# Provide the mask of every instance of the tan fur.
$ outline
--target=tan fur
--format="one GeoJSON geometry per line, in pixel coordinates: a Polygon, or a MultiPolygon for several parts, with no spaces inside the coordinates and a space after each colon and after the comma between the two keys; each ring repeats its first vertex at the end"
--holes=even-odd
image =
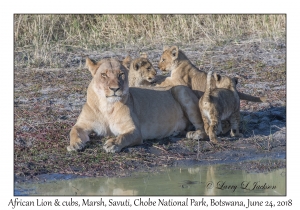
{"type": "Polygon", "coordinates": [[[199,105],[205,128],[205,130],[209,137],[212,142],[217,143],[217,135],[222,132],[221,120],[229,119],[231,126],[231,136],[242,136],[239,132],[240,112],[240,100],[238,94],[236,90],[237,79],[226,76],[220,76],[215,73],[213,78],[211,78],[212,72],[211,70],[207,76],[207,82],[206,89],[204,94],[199,101],[199,105]],[[211,84],[213,80],[216,87],[217,88],[213,88],[211,84]]]}
{"type": "Polygon", "coordinates": [[[126,67],[129,71],[129,86],[132,87],[151,86],[155,83],[161,82],[162,81],[166,78],[165,76],[157,75],[157,71],[154,68],[152,64],[148,59],[146,53],[142,53],[140,57],[133,60],[132,60],[130,56],[127,56],[122,62],[126,67]]]}
{"type": "MultiPolygon", "coordinates": [[[[205,90],[206,85],[207,73],[202,71],[195,67],[181,50],[176,46],[170,47],[164,47],[164,50],[160,60],[158,66],[162,71],[171,71],[171,76],[168,78],[158,86],[164,87],[169,86],[184,85],[189,87],[195,91],[196,95],[200,98],[205,90]]],[[[245,100],[257,102],[265,102],[267,98],[263,97],[257,97],[242,93],[238,92],[238,94],[241,100],[245,100]]],[[[215,87],[212,82],[212,87],[215,87]]]]}
{"type": "Polygon", "coordinates": [[[88,87],[87,94],[87,100],[78,118],[76,123],[72,128],[70,134],[70,146],[67,147],[68,151],[78,150],[82,149],[87,141],[89,141],[89,133],[94,132],[101,136],[115,136],[106,141],[103,148],[108,152],[118,152],[125,147],[141,144],[144,139],[151,139],[167,137],[185,130],[191,122],[194,126],[196,131],[190,131],[187,135],[192,136],[197,139],[201,139],[206,137],[202,120],[198,105],[198,100],[195,94],[188,88],[184,86],[180,86],[169,89],[164,88],[157,90],[155,89],[128,87],[128,72],[119,60],[113,59],[105,59],[95,63],[88,58],[86,64],[94,77],[88,87]]]}
{"type": "Polygon", "coordinates": [[[122,64],[129,72],[130,66],[131,60],[132,62],[131,56],[128,55],[128,56],[123,59],[122,64]]]}

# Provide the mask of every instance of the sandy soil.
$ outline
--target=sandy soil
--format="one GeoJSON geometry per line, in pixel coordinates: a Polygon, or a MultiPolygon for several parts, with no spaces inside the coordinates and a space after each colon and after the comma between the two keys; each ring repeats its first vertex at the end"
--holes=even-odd
{"type": "MultiPolygon", "coordinates": [[[[239,77],[238,91],[253,95],[269,97],[267,103],[258,103],[241,101],[241,114],[242,118],[240,128],[245,137],[236,139],[227,135],[222,136],[222,142],[218,145],[214,145],[209,142],[188,140],[183,137],[173,137],[157,140],[145,140],[143,145],[123,149],[119,154],[106,154],[102,148],[106,138],[91,136],[91,140],[83,151],[68,153],[66,148],[69,143],[68,135],[77,118],[86,99],[86,92],[87,86],[91,79],[90,73],[83,68],[86,56],[96,60],[106,57],[116,57],[122,60],[128,53],[134,58],[138,56],[140,52],[146,52],[156,69],[162,50],[161,46],[154,49],[149,48],[133,49],[118,49],[110,51],[94,52],[79,51],[62,53],[57,55],[65,68],[50,69],[46,66],[39,69],[29,69],[15,66],[14,77],[14,168],[16,177],[34,178],[42,174],[57,173],[90,176],[127,176],[133,171],[155,170],[160,167],[193,164],[237,163],[243,161],[242,168],[249,170],[269,170],[285,167],[285,161],[276,161],[286,159],[286,48],[284,42],[263,40],[246,40],[238,43],[232,42],[219,46],[209,46],[185,45],[180,47],[190,59],[200,70],[207,71],[211,69],[227,75],[239,77]],[[268,159],[264,164],[255,160],[268,159]]],[[[16,55],[15,62],[23,58],[16,55]]]]}

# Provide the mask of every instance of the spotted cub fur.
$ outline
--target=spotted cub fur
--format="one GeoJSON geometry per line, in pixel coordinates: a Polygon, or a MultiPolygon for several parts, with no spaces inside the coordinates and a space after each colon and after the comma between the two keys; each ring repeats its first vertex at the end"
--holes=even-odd
{"type": "Polygon", "coordinates": [[[217,74],[210,71],[207,76],[206,88],[204,94],[199,101],[199,105],[201,113],[204,123],[205,131],[209,136],[210,140],[214,143],[218,142],[217,135],[221,133],[222,129],[221,120],[229,119],[231,126],[231,136],[243,136],[239,133],[240,111],[240,101],[238,93],[236,89],[236,85],[238,81],[237,78],[231,78],[227,76],[221,76],[217,74]],[[216,83],[214,85],[210,83],[216,83]],[[211,88],[215,86],[217,88],[211,88]]]}

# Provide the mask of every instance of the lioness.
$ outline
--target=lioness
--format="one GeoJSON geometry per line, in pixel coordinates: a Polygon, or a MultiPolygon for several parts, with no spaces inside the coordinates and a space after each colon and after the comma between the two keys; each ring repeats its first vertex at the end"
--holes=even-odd
{"type": "Polygon", "coordinates": [[[107,152],[119,152],[123,147],[141,144],[144,139],[149,139],[162,138],[185,130],[191,122],[196,130],[188,132],[187,135],[192,136],[196,139],[202,139],[206,137],[202,120],[198,105],[198,100],[195,94],[187,87],[183,86],[179,86],[168,89],[163,89],[159,90],[143,88],[129,88],[128,83],[128,72],[120,61],[111,58],[102,60],[96,63],[87,58],[86,61],[87,66],[93,77],[93,78],[87,89],[87,100],[78,118],[76,123],[72,128],[70,134],[70,145],[66,149],[69,151],[82,149],[87,141],[89,141],[89,134],[93,131],[102,136],[116,136],[106,141],[103,148],[107,152]]]}
{"type": "Polygon", "coordinates": [[[236,85],[238,81],[237,78],[231,78],[227,76],[221,76],[215,73],[214,74],[214,83],[217,88],[213,88],[211,84],[212,78],[212,70],[207,75],[207,79],[206,88],[204,94],[199,101],[199,105],[204,124],[205,130],[209,137],[212,142],[217,143],[217,135],[222,131],[221,120],[229,119],[231,126],[231,136],[241,136],[239,132],[240,112],[240,100],[236,89],[236,85]]]}
{"type": "Polygon", "coordinates": [[[157,71],[154,68],[152,64],[148,59],[146,53],[142,53],[140,57],[132,60],[130,56],[127,56],[122,62],[122,63],[129,71],[128,80],[129,78],[129,87],[153,86],[155,82],[156,83],[163,81],[166,77],[161,75],[157,75],[157,71]]]}
{"type": "MultiPolygon", "coordinates": [[[[162,87],[169,86],[184,85],[189,87],[194,90],[199,99],[202,96],[206,86],[207,73],[202,71],[195,67],[181,50],[176,46],[170,47],[164,47],[164,50],[159,62],[158,67],[163,71],[171,71],[171,76],[165,79],[165,81],[158,85],[162,87]]],[[[267,98],[263,97],[257,97],[242,93],[238,92],[240,99],[245,100],[257,102],[265,102],[267,98]]],[[[214,87],[214,84],[210,84],[214,87]]]]}

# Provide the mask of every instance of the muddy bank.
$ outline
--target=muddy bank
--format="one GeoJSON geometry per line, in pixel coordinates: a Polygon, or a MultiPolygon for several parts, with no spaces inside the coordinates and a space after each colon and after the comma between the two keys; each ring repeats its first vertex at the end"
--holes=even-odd
{"type": "MultiPolygon", "coordinates": [[[[158,140],[145,140],[143,145],[123,149],[119,154],[106,154],[102,147],[107,138],[92,135],[91,140],[83,151],[70,153],[65,149],[69,143],[68,135],[77,118],[86,99],[86,92],[87,86],[91,79],[90,73],[84,67],[84,57],[87,55],[96,60],[109,56],[117,57],[122,60],[128,53],[134,58],[138,56],[139,51],[132,49],[118,49],[108,52],[83,52],[61,54],[61,60],[68,64],[65,69],[50,69],[46,67],[39,69],[29,69],[15,68],[14,75],[14,171],[16,176],[28,179],[34,179],[43,174],[51,174],[56,173],[83,176],[126,176],[135,171],[150,171],[169,166],[226,163],[242,163],[240,167],[245,167],[251,170],[269,170],[285,167],[285,161],[276,160],[285,160],[286,154],[286,82],[285,49],[284,43],[262,42],[245,41],[237,44],[233,42],[222,46],[209,47],[205,46],[180,46],[194,64],[202,70],[207,72],[212,68],[220,73],[239,77],[238,91],[258,96],[268,96],[268,103],[257,103],[241,101],[241,121],[240,130],[245,136],[239,139],[231,138],[228,134],[221,137],[222,141],[218,145],[214,145],[209,142],[189,140],[183,137],[171,137],[158,140]],[[269,159],[267,163],[260,163],[259,159],[269,159]],[[248,161],[247,165],[241,161],[248,161]]],[[[145,49],[150,60],[156,69],[162,49],[145,49]]]]}

